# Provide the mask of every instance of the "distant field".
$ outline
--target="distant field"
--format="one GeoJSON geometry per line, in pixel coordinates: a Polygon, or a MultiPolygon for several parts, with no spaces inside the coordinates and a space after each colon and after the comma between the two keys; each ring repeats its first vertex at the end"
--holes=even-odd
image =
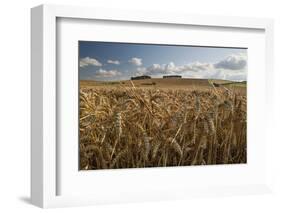
{"type": "Polygon", "coordinates": [[[245,81],[241,82],[237,82],[225,80],[208,80],[210,84],[211,83],[216,83],[221,85],[222,86],[229,86],[227,87],[232,86],[245,87],[247,86],[247,82],[245,81]]]}
{"type": "MultiPolygon", "coordinates": [[[[209,87],[210,85],[207,79],[164,79],[156,78],[154,79],[133,80],[132,81],[136,87],[146,87],[171,88],[169,87],[177,88],[197,86],[204,86],[209,87]]],[[[106,81],[88,81],[82,80],[81,82],[80,80],[81,86],[119,86],[117,85],[131,86],[131,82],[130,80],[105,82],[106,81]]]]}
{"type": "Polygon", "coordinates": [[[90,88],[92,87],[107,88],[109,89],[113,87],[131,87],[133,82],[135,87],[140,88],[146,88],[153,89],[151,88],[164,89],[186,89],[197,90],[198,88],[206,90],[213,88],[212,83],[216,83],[222,86],[239,92],[246,93],[246,86],[247,86],[246,82],[241,83],[239,82],[235,82],[223,80],[219,80],[197,79],[169,79],[156,78],[152,79],[135,80],[109,81],[104,81],[82,80],[80,82],[80,86],[81,88],[85,87],[90,88]]]}

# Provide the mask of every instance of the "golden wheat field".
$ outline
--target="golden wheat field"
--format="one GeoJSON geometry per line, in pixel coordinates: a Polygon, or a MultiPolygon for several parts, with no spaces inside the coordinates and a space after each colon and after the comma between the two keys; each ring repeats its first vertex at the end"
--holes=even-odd
{"type": "Polygon", "coordinates": [[[94,87],[80,86],[80,131],[79,135],[80,141],[80,170],[130,168],[157,167],[179,166],[247,163],[247,142],[246,138],[247,118],[246,113],[247,103],[245,89],[235,90],[231,88],[221,87],[171,88],[143,87],[137,87],[132,83],[110,87],[102,86],[94,87]]]}

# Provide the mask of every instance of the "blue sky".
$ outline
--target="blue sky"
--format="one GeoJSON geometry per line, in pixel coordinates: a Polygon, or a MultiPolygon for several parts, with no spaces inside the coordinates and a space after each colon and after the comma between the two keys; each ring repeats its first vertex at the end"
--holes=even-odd
{"type": "Polygon", "coordinates": [[[161,45],[147,44],[112,43],[113,42],[99,42],[79,41],[79,75],[81,79],[109,81],[116,80],[127,80],[132,76],[145,75],[149,75],[153,77],[161,77],[164,75],[172,75],[176,74],[188,78],[201,78],[214,79],[237,80],[237,81],[246,80],[247,74],[247,49],[237,48],[224,48],[189,46],[161,45]]]}

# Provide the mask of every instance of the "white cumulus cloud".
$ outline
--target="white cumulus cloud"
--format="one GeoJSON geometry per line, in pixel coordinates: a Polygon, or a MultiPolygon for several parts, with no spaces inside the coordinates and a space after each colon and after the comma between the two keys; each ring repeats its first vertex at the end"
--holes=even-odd
{"type": "Polygon", "coordinates": [[[193,62],[194,63],[190,63],[186,65],[185,64],[182,68],[182,71],[191,71],[195,72],[200,71],[212,70],[214,68],[213,65],[214,64],[209,63],[193,62]]]}
{"type": "Polygon", "coordinates": [[[215,64],[214,63],[215,68],[219,68],[231,70],[239,70],[244,69],[247,65],[247,56],[244,54],[239,54],[237,55],[231,55],[222,60],[215,64]]]}
{"type": "Polygon", "coordinates": [[[98,69],[100,70],[96,71],[95,76],[98,77],[103,77],[101,78],[108,77],[114,77],[122,74],[116,70],[110,70],[98,69]]]}
{"type": "Polygon", "coordinates": [[[102,65],[97,59],[88,57],[86,57],[81,59],[80,58],[79,66],[81,67],[85,67],[90,65],[95,66],[102,66],[102,65]]]}
{"type": "Polygon", "coordinates": [[[246,54],[239,54],[235,55],[231,55],[215,63],[205,63],[197,61],[178,66],[173,62],[166,64],[153,64],[147,67],[138,67],[135,75],[150,75],[156,77],[162,77],[162,75],[175,75],[173,74],[181,75],[186,78],[195,78],[218,79],[233,80],[235,81],[246,80],[247,76],[246,68],[247,66],[247,58],[246,54]]]}
{"type": "Polygon", "coordinates": [[[107,63],[111,64],[120,65],[120,61],[116,60],[107,60],[107,63]]]}
{"type": "Polygon", "coordinates": [[[141,66],[142,64],[142,59],[140,58],[134,57],[130,59],[129,62],[137,66],[141,66]]]}
{"type": "Polygon", "coordinates": [[[141,67],[137,69],[137,74],[143,74],[141,75],[148,74],[146,75],[163,74],[181,74],[187,72],[195,72],[209,70],[213,69],[213,65],[209,63],[204,63],[196,62],[190,63],[182,66],[178,66],[173,62],[171,62],[167,64],[161,64],[163,65],[158,64],[154,64],[146,68],[145,67],[141,67]]]}

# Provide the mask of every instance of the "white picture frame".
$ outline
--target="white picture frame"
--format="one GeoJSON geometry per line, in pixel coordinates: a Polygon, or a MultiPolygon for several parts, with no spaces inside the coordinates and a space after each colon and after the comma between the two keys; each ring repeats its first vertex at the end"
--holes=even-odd
{"type": "MultiPolygon", "coordinates": [[[[135,202],[147,200],[155,200],[180,199],[190,197],[222,195],[247,194],[270,192],[271,184],[270,159],[270,137],[265,130],[262,136],[264,140],[261,147],[266,150],[262,151],[264,166],[258,169],[258,174],[263,174],[261,178],[251,184],[242,181],[232,185],[227,183],[215,186],[209,186],[200,187],[200,182],[195,182],[193,187],[188,186],[179,188],[175,185],[170,185],[162,190],[152,188],[151,191],[144,191],[139,193],[137,187],[135,193],[131,190],[120,191],[108,194],[109,191],[94,195],[83,194],[83,192],[78,195],[69,194],[65,195],[58,192],[59,179],[59,175],[61,168],[58,164],[59,155],[57,143],[58,135],[57,128],[58,106],[57,93],[60,82],[57,78],[57,71],[58,67],[57,54],[58,45],[57,40],[58,33],[57,31],[59,18],[70,19],[112,21],[136,23],[152,23],[155,25],[164,25],[168,27],[179,26],[197,26],[211,28],[227,29],[228,31],[240,29],[258,30],[263,32],[264,36],[264,68],[261,74],[265,76],[263,80],[265,87],[261,89],[266,102],[263,107],[268,113],[261,120],[268,131],[272,125],[270,114],[272,107],[272,101],[270,93],[273,87],[272,83],[273,75],[273,21],[269,19],[246,18],[236,17],[223,17],[196,15],[165,13],[156,13],[144,11],[129,11],[95,8],[91,8],[68,6],[42,5],[31,9],[31,40],[32,44],[31,49],[32,58],[31,69],[32,78],[31,129],[31,200],[33,204],[43,208],[98,204],[102,203],[135,202]]],[[[144,172],[146,177],[158,175],[165,175],[166,172],[173,173],[173,169],[161,170],[148,169],[144,172]]],[[[122,176],[125,180],[124,183],[131,178],[136,176],[133,170],[122,170],[122,176]]],[[[168,178],[176,179],[173,175],[168,178]]],[[[181,172],[185,169],[186,168],[181,168],[181,172]]]]}

